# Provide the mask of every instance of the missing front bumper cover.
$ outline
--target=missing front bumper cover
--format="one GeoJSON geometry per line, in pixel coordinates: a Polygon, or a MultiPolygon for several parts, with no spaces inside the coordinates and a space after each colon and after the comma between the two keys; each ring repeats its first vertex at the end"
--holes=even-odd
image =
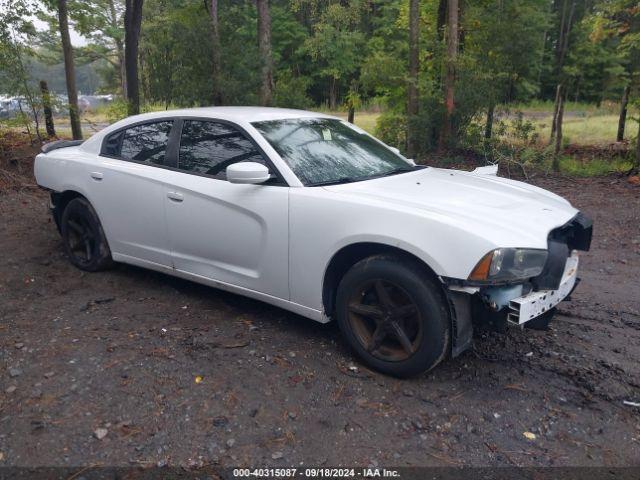
{"type": "Polygon", "coordinates": [[[510,323],[521,325],[543,314],[553,308],[563,300],[571,293],[575,286],[577,281],[578,255],[574,252],[566,261],[564,270],[558,290],[549,290],[535,291],[511,300],[508,305],[508,312],[507,319],[510,323]]]}

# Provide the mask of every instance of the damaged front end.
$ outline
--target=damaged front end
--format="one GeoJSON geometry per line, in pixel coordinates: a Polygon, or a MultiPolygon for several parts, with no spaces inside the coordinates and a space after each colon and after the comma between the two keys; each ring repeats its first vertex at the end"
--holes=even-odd
{"type": "Polygon", "coordinates": [[[577,272],[579,260],[577,250],[589,251],[592,235],[592,221],[581,212],[566,224],[551,231],[547,240],[548,247],[544,264],[537,275],[517,282],[497,281],[480,281],[443,278],[447,286],[453,327],[452,344],[452,356],[457,356],[471,346],[474,324],[500,331],[506,330],[508,324],[544,329],[550,320],[557,304],[568,298],[579,282],[577,272]]]}

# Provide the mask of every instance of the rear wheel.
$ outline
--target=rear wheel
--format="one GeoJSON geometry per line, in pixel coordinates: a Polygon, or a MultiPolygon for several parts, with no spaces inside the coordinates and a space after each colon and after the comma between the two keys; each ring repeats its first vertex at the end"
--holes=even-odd
{"type": "Polygon", "coordinates": [[[345,337],[355,352],[370,366],[387,374],[403,377],[415,375],[435,367],[445,356],[448,350],[450,334],[448,307],[438,284],[417,265],[400,257],[389,255],[378,255],[362,260],[353,266],[342,279],[338,288],[336,303],[338,323],[345,337]]]}
{"type": "Polygon", "coordinates": [[[61,231],[65,250],[71,262],[77,267],[86,271],[98,271],[111,267],[113,262],[108,244],[96,212],[87,200],[79,197],[72,200],[68,203],[61,217],[61,231]]]}

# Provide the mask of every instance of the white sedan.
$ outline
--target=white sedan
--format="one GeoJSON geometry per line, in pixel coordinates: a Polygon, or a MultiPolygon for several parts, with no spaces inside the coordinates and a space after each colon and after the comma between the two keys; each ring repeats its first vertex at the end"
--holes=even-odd
{"type": "Polygon", "coordinates": [[[313,112],[254,107],[219,107],[149,113],[121,120],[83,142],[60,141],[45,146],[35,161],[35,174],[38,184],[51,191],[51,206],[70,261],[82,270],[95,271],[123,262],[156,270],[265,301],[322,323],[335,318],[352,349],[371,367],[393,375],[409,376],[432,368],[448,355],[456,356],[470,346],[475,321],[499,326],[547,323],[555,306],[575,288],[578,250],[589,250],[592,223],[561,197],[536,187],[496,176],[491,166],[467,172],[419,166],[357,127],[338,118],[313,112]]]}

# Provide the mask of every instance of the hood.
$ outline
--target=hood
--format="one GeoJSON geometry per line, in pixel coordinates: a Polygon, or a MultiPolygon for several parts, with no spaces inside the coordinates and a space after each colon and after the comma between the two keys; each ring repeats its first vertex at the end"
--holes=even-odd
{"type": "Polygon", "coordinates": [[[565,199],[548,191],[525,183],[489,175],[480,175],[476,173],[433,168],[425,168],[413,172],[359,182],[325,187],[328,191],[356,197],[363,201],[382,202],[395,209],[412,209],[423,215],[437,216],[441,221],[474,231],[488,238],[495,239],[495,243],[505,247],[514,246],[545,248],[549,231],[566,223],[578,213],[565,199]]]}

